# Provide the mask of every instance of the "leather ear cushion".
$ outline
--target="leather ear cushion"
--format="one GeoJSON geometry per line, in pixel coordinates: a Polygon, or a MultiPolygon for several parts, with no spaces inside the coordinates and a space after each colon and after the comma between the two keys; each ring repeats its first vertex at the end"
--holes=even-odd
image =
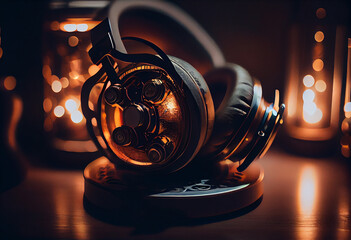
{"type": "Polygon", "coordinates": [[[206,73],[204,77],[210,89],[214,103],[215,109],[215,121],[212,134],[206,145],[201,152],[202,154],[211,155],[215,155],[224,149],[224,148],[233,135],[237,132],[244,121],[250,109],[251,103],[253,96],[253,80],[249,73],[241,66],[234,64],[227,64],[225,66],[211,70],[210,72],[206,73]]]}
{"type": "Polygon", "coordinates": [[[186,136],[184,144],[178,148],[180,155],[177,155],[176,161],[171,161],[166,167],[173,169],[173,171],[180,169],[190,162],[196,155],[211,134],[215,116],[214,106],[208,86],[200,73],[192,66],[186,62],[175,57],[169,56],[170,59],[174,67],[182,81],[180,82],[184,99],[186,111],[183,112],[183,118],[186,122],[184,130],[187,132],[183,135],[186,136]]]}
{"type": "Polygon", "coordinates": [[[195,95],[200,94],[203,104],[197,103],[203,108],[204,106],[207,120],[207,126],[205,138],[203,144],[208,140],[211,134],[214,122],[215,117],[215,113],[214,106],[211,93],[209,88],[206,82],[201,74],[191,65],[187,62],[173,56],[169,56],[169,57],[176,68],[178,67],[182,69],[191,76],[192,81],[189,81],[188,78],[183,75],[179,72],[178,73],[183,77],[183,81],[188,87],[195,95]],[[190,86],[192,85],[196,86],[196,88],[190,86]]]}

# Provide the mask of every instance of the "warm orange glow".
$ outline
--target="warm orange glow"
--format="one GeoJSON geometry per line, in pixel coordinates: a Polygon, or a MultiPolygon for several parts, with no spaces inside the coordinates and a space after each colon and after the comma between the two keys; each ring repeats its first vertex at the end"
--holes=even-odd
{"type": "Polygon", "coordinates": [[[314,70],[317,71],[321,71],[323,69],[324,65],[324,64],[323,60],[319,59],[317,59],[313,61],[313,65],[312,65],[314,70]]]}
{"type": "Polygon", "coordinates": [[[5,89],[9,91],[13,90],[14,88],[15,90],[16,84],[16,78],[13,76],[8,76],[4,79],[3,84],[5,89]]]}
{"type": "Polygon", "coordinates": [[[316,171],[312,166],[304,166],[298,180],[299,181],[297,205],[298,207],[297,223],[298,229],[297,234],[298,232],[298,239],[315,239],[317,233],[314,231],[314,224],[310,223],[313,221],[313,216],[316,212],[317,206],[318,181],[316,171]]]}
{"type": "Polygon", "coordinates": [[[312,75],[306,75],[303,79],[303,84],[307,87],[311,87],[313,86],[315,81],[312,75]]]}
{"type": "Polygon", "coordinates": [[[341,145],[341,152],[344,157],[347,158],[351,157],[351,150],[349,146],[347,146],[343,145],[342,147],[341,145]]]}
{"type": "Polygon", "coordinates": [[[23,108],[23,104],[20,98],[16,96],[14,96],[10,99],[6,99],[11,102],[7,102],[5,103],[13,104],[12,106],[13,108],[10,115],[9,113],[6,117],[7,119],[8,117],[8,121],[6,121],[6,127],[3,128],[4,131],[1,137],[2,137],[11,149],[15,149],[17,148],[16,135],[16,131],[18,124],[18,123],[21,119],[21,116],[23,108]]]}
{"type": "Polygon", "coordinates": [[[60,23],[57,21],[53,21],[50,25],[50,27],[52,31],[56,31],[60,30],[60,23]]]}
{"type": "Polygon", "coordinates": [[[315,41],[320,42],[322,42],[324,39],[324,33],[321,31],[317,31],[314,36],[315,40],[315,41]]]}
{"type": "Polygon", "coordinates": [[[351,129],[351,127],[348,119],[344,119],[342,122],[341,127],[342,132],[344,133],[348,133],[351,129]]]}
{"type": "Polygon", "coordinates": [[[73,71],[69,73],[70,78],[74,79],[75,80],[79,78],[79,74],[77,72],[73,71]]]}
{"type": "Polygon", "coordinates": [[[78,45],[79,41],[78,37],[74,36],[70,36],[68,39],[68,43],[70,47],[76,47],[78,45]]]}
{"type": "Polygon", "coordinates": [[[54,145],[56,149],[63,150],[63,151],[79,153],[84,152],[95,152],[98,150],[97,149],[93,141],[89,140],[82,141],[76,140],[64,140],[57,138],[55,138],[53,142],[54,145]]]}
{"type": "Polygon", "coordinates": [[[91,43],[87,46],[86,50],[88,53],[89,51],[92,47],[92,44],[91,43]]]}
{"type": "Polygon", "coordinates": [[[61,80],[62,88],[67,88],[69,85],[69,81],[66,77],[62,77],[61,80]]]}
{"type": "Polygon", "coordinates": [[[96,65],[91,65],[88,69],[89,75],[91,76],[95,74],[99,71],[99,69],[101,68],[96,65]]]}
{"type": "Polygon", "coordinates": [[[60,81],[56,80],[54,82],[53,80],[51,87],[53,91],[53,92],[57,93],[61,91],[62,89],[62,85],[60,81]]]}
{"type": "Polygon", "coordinates": [[[59,78],[55,75],[51,75],[47,82],[50,84],[51,84],[55,81],[59,81],[59,78]]]}
{"type": "Polygon", "coordinates": [[[78,107],[78,105],[76,101],[72,99],[68,99],[65,103],[65,106],[68,112],[73,113],[75,111],[77,111],[78,107]]]}
{"type": "Polygon", "coordinates": [[[44,121],[44,125],[43,123],[44,130],[48,132],[52,130],[53,128],[53,122],[51,118],[49,117],[47,117],[44,121]]]}
{"type": "Polygon", "coordinates": [[[95,127],[97,127],[97,122],[96,118],[92,118],[91,121],[92,125],[95,127]]]}
{"type": "Polygon", "coordinates": [[[45,112],[49,112],[52,108],[52,102],[49,98],[45,98],[43,102],[43,108],[45,112]]]}
{"type": "Polygon", "coordinates": [[[176,107],[176,102],[172,101],[169,101],[167,104],[168,109],[172,112],[172,110],[173,112],[175,108],[176,110],[177,105],[176,107]]]}
{"type": "Polygon", "coordinates": [[[308,90],[305,90],[303,94],[303,98],[304,102],[311,102],[313,101],[315,97],[315,93],[310,89],[306,89],[308,90]]]}
{"type": "Polygon", "coordinates": [[[51,77],[52,73],[51,69],[48,65],[44,65],[42,69],[42,74],[45,79],[49,79],[51,77]]]}
{"type": "Polygon", "coordinates": [[[89,110],[90,108],[93,112],[95,108],[94,109],[94,105],[92,101],[90,101],[88,102],[89,110]]]}
{"type": "Polygon", "coordinates": [[[83,119],[83,116],[81,112],[77,110],[71,113],[71,118],[72,122],[76,123],[80,123],[83,119]]]}
{"type": "Polygon", "coordinates": [[[275,95],[274,99],[273,108],[274,110],[279,111],[279,104],[280,94],[279,90],[276,89],[275,91],[275,95]]]}
{"type": "Polygon", "coordinates": [[[299,213],[306,216],[310,216],[314,212],[316,203],[317,196],[317,178],[316,173],[314,168],[309,166],[305,166],[302,170],[301,174],[299,179],[298,198],[299,213]]]}
{"type": "Polygon", "coordinates": [[[54,115],[57,117],[62,117],[64,115],[65,111],[65,109],[61,106],[56,106],[54,109],[54,115]]]}
{"type": "Polygon", "coordinates": [[[316,90],[319,92],[324,92],[326,90],[327,86],[325,82],[326,81],[320,80],[318,80],[315,85],[316,90]]]}
{"type": "Polygon", "coordinates": [[[83,24],[77,24],[77,31],[82,32],[84,32],[88,30],[88,25],[85,23],[81,23],[83,24]]]}
{"type": "Polygon", "coordinates": [[[2,58],[3,54],[3,50],[0,46],[0,58],[2,58]]]}
{"type": "Polygon", "coordinates": [[[323,8],[318,8],[316,11],[316,15],[318,19],[322,19],[326,17],[326,10],[323,8]]]}

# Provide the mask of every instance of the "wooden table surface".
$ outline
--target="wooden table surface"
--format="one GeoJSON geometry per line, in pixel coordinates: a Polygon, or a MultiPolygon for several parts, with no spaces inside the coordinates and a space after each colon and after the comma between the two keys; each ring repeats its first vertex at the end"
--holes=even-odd
{"type": "Polygon", "coordinates": [[[1,194],[0,216],[1,220],[1,232],[0,239],[105,239],[249,239],[351,239],[350,227],[351,187],[350,175],[351,171],[350,166],[340,159],[330,158],[314,159],[291,155],[279,149],[271,149],[265,157],[258,161],[263,165],[265,172],[264,186],[265,190],[263,199],[259,206],[246,214],[240,214],[208,221],[201,221],[193,223],[164,224],[160,227],[148,227],[154,224],[149,222],[148,226],[133,226],[126,224],[108,222],[97,219],[86,212],[83,207],[83,200],[84,183],[81,170],[68,170],[46,169],[34,167],[29,168],[27,178],[19,185],[1,194]]]}

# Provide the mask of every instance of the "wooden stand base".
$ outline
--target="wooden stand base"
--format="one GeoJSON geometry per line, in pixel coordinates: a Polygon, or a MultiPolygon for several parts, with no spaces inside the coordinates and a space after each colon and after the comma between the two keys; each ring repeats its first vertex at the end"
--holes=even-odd
{"type": "Polygon", "coordinates": [[[85,185],[84,197],[90,206],[95,206],[101,211],[105,211],[112,214],[124,215],[144,215],[160,213],[165,214],[171,214],[189,218],[200,218],[217,216],[234,212],[249,206],[262,197],[263,193],[263,171],[258,163],[253,163],[242,173],[226,169],[226,177],[216,181],[209,179],[192,180],[186,184],[181,183],[177,186],[173,185],[167,189],[167,184],[147,183],[145,181],[131,177],[129,173],[116,169],[114,164],[105,158],[99,158],[88,165],[84,171],[85,185]],[[144,188],[140,187],[140,182],[145,182],[144,188]]]}

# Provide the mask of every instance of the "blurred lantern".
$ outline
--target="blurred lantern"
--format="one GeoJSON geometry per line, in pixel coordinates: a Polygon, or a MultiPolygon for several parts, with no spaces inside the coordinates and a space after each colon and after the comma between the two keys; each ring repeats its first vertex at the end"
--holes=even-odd
{"type": "Polygon", "coordinates": [[[341,151],[342,155],[346,158],[351,158],[351,38],[348,38],[348,44],[347,71],[345,88],[345,92],[344,96],[345,96],[343,107],[343,120],[341,124],[342,137],[340,142],[341,146],[341,151]]]}
{"type": "MultiPolygon", "coordinates": [[[[71,157],[77,160],[93,159],[96,155],[97,149],[91,140],[87,132],[84,118],[81,111],[80,100],[81,87],[85,80],[98,71],[99,67],[92,64],[88,55],[88,50],[91,48],[89,31],[100,22],[93,18],[99,10],[107,5],[109,1],[53,1],[49,4],[50,10],[44,25],[44,35],[43,64],[42,71],[44,82],[44,97],[43,101],[44,121],[43,126],[49,138],[52,149],[65,154],[59,160],[67,160],[72,161],[71,157]],[[91,158],[88,157],[89,153],[92,154],[91,158]]],[[[95,95],[91,98],[98,97],[98,90],[95,95]]]]}
{"type": "Polygon", "coordinates": [[[340,103],[342,90],[342,84],[344,75],[344,61],[346,49],[346,27],[342,25],[344,15],[347,20],[347,7],[343,8],[342,4],[329,5],[321,6],[315,2],[305,2],[301,1],[298,13],[297,22],[292,26],[289,45],[290,49],[288,59],[286,92],[285,93],[287,107],[287,111],[285,129],[292,143],[303,143],[294,148],[294,144],[288,145],[295,151],[299,151],[306,154],[315,154],[320,155],[337,150],[337,137],[339,130],[340,103]]]}

